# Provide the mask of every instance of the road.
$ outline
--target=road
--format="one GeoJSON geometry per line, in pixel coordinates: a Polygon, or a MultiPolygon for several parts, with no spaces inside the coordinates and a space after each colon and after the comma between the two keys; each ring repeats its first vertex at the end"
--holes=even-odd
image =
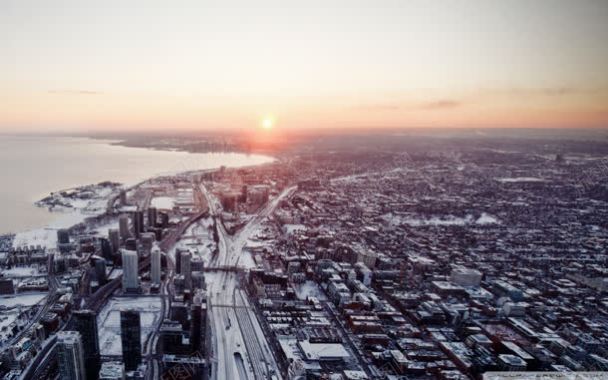
{"type": "MultiPolygon", "coordinates": [[[[208,275],[209,313],[212,330],[213,353],[212,361],[212,379],[269,379],[273,376],[280,378],[279,371],[265,337],[254,313],[248,302],[246,294],[239,287],[238,274],[231,272],[216,272],[208,275]]],[[[241,229],[232,236],[228,234],[221,223],[217,223],[219,239],[218,253],[210,263],[210,266],[237,266],[247,241],[260,228],[260,224],[274,211],[281,201],[292,195],[296,188],[291,186],[273,199],[251,220],[241,229]]],[[[201,191],[206,197],[211,215],[218,216],[221,209],[216,199],[201,184],[201,191]]]]}
{"type": "Polygon", "coordinates": [[[25,326],[4,345],[3,350],[16,344],[25,334],[29,332],[32,327],[39,322],[42,317],[51,309],[56,299],[56,295],[59,284],[53,273],[53,254],[49,254],[49,257],[47,261],[47,274],[48,294],[45,298],[42,307],[39,307],[35,315],[31,317],[25,326]]]}

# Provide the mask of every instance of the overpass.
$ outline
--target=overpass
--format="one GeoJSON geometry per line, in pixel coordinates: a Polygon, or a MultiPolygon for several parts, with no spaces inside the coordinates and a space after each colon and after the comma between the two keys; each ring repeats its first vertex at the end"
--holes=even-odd
{"type": "Polygon", "coordinates": [[[218,266],[214,266],[204,267],[203,271],[206,272],[231,272],[235,273],[240,272],[245,270],[245,268],[241,266],[233,265],[220,265],[218,266]]]}

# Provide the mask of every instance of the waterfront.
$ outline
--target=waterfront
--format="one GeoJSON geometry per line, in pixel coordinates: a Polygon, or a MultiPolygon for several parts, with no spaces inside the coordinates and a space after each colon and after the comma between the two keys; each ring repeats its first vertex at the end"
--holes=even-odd
{"type": "Polygon", "coordinates": [[[267,156],[232,153],[207,153],[193,154],[184,152],[162,151],[113,145],[108,141],[77,137],[17,136],[0,136],[0,169],[2,181],[0,188],[0,206],[3,216],[0,220],[0,233],[17,232],[45,226],[58,217],[45,209],[34,206],[34,202],[55,191],[77,186],[109,180],[131,185],[150,177],[161,174],[219,167],[223,165],[230,167],[236,167],[261,164],[273,160],[267,156]]]}

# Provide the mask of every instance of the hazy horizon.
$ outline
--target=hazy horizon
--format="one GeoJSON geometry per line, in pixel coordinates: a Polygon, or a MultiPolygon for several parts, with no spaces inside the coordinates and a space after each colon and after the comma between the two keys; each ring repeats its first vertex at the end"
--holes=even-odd
{"type": "Polygon", "coordinates": [[[61,1],[9,1],[0,3],[0,44],[4,58],[0,64],[0,132],[65,133],[255,130],[265,123],[274,130],[323,129],[466,128],[603,128],[608,126],[608,22],[608,3],[603,1],[433,1],[384,1],[375,2],[359,1],[314,1],[287,5],[279,1],[243,2],[184,1],[177,4],[163,1],[115,2],[61,1]]]}

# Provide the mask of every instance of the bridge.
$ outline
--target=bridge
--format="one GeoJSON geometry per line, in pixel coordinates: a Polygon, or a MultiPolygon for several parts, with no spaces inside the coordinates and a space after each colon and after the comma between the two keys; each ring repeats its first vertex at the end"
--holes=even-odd
{"type": "Polygon", "coordinates": [[[205,209],[191,216],[185,221],[181,222],[179,226],[171,231],[160,243],[160,249],[166,253],[182,236],[189,227],[194,223],[204,217],[208,216],[208,209],[205,209]]]}
{"type": "Polygon", "coordinates": [[[234,272],[232,273],[240,272],[245,270],[245,268],[240,266],[234,265],[222,265],[218,266],[214,266],[204,267],[203,271],[206,272],[234,272]]]}

